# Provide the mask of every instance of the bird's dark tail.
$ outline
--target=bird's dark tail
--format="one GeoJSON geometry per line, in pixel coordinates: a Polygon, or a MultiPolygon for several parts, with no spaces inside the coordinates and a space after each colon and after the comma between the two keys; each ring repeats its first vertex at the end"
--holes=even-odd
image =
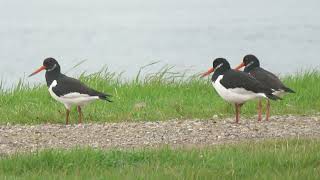
{"type": "Polygon", "coordinates": [[[110,99],[112,96],[113,95],[105,94],[101,93],[99,96],[99,97],[101,100],[105,100],[109,102],[114,102],[110,99]]]}
{"type": "Polygon", "coordinates": [[[266,94],[267,97],[272,100],[281,100],[283,99],[275,95],[271,94],[266,94]]]}
{"type": "Polygon", "coordinates": [[[288,93],[295,93],[295,91],[287,87],[284,87],[283,90],[288,93]]]}

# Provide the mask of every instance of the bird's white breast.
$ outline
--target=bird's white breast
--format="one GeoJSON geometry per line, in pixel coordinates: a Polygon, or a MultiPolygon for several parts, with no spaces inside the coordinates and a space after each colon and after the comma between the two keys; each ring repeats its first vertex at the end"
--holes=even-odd
{"type": "Polygon", "coordinates": [[[223,75],[221,75],[212,83],[218,94],[225,100],[229,102],[234,103],[241,104],[249,100],[251,100],[257,98],[265,98],[266,96],[262,93],[255,93],[251,91],[249,91],[243,88],[230,88],[228,89],[223,86],[220,82],[223,77],[223,75]]]}
{"type": "Polygon", "coordinates": [[[49,89],[48,89],[50,94],[55,100],[59,101],[59,97],[53,92],[52,88],[57,86],[57,82],[58,81],[54,80],[49,87],[49,89]]]}

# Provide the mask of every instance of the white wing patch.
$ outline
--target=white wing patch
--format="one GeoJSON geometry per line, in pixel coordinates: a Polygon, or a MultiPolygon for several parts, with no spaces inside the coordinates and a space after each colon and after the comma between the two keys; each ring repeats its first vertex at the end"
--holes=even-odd
{"type": "Polygon", "coordinates": [[[62,96],[64,98],[70,98],[70,99],[74,98],[87,97],[91,97],[87,94],[81,94],[77,92],[72,92],[74,93],[70,93],[62,96]]]}
{"type": "Polygon", "coordinates": [[[272,94],[279,97],[282,97],[287,93],[283,90],[277,90],[279,91],[274,91],[272,94]]]}

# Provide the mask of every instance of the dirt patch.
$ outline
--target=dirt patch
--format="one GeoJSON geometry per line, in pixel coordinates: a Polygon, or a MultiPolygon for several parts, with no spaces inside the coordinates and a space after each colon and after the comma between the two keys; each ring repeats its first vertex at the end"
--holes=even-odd
{"type": "Polygon", "coordinates": [[[165,145],[169,145],[173,147],[188,146],[197,146],[201,147],[224,143],[251,140],[260,140],[274,138],[283,138],[306,137],[320,138],[320,117],[275,116],[268,121],[258,122],[252,119],[244,120],[243,118],[240,124],[235,124],[233,119],[227,119],[221,120],[217,119],[207,120],[175,120],[155,122],[117,123],[94,124],[72,125],[43,124],[39,125],[8,125],[0,126],[0,154],[9,154],[17,152],[34,151],[51,148],[57,148],[68,149],[76,147],[90,147],[106,149],[113,148],[133,148],[156,147],[165,145]]]}

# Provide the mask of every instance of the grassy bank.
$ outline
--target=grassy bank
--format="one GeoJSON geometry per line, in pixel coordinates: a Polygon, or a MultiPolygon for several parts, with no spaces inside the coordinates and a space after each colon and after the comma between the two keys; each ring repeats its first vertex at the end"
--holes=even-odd
{"type": "Polygon", "coordinates": [[[80,149],[68,151],[51,150],[32,154],[16,155],[9,157],[4,157],[0,159],[0,179],[22,178],[31,179],[88,179],[108,177],[110,179],[258,179],[317,179],[320,175],[320,144],[319,140],[292,140],[286,141],[271,141],[260,143],[249,143],[237,145],[225,146],[219,146],[211,148],[182,150],[183,149],[174,150],[167,148],[155,150],[111,151],[104,151],[88,149],[80,149]]]}
{"type": "MultiPolygon", "coordinates": [[[[233,106],[223,101],[214,90],[209,79],[201,79],[197,76],[187,77],[180,78],[184,74],[171,73],[169,68],[165,68],[156,74],[151,74],[142,79],[138,75],[136,79],[129,81],[125,81],[118,75],[111,73],[105,71],[89,75],[82,74],[81,79],[90,86],[104,92],[107,92],[113,95],[113,103],[109,103],[101,101],[88,105],[84,111],[85,121],[104,122],[133,121],[142,120],[165,120],[175,118],[185,119],[190,118],[210,118],[214,116],[233,116],[234,110],[233,106]]],[[[0,95],[0,123],[44,123],[48,122],[53,123],[64,123],[65,110],[63,105],[57,102],[51,98],[45,85],[33,87],[27,85],[23,83],[19,83],[16,87],[10,90],[1,90],[0,95]]],[[[306,72],[282,78],[286,85],[294,89],[297,93],[286,96],[283,101],[275,102],[272,103],[272,114],[282,115],[287,114],[308,115],[320,112],[320,72],[316,71],[312,72],[306,72]]],[[[251,116],[256,114],[256,102],[247,103],[243,108],[242,116],[251,116]]],[[[75,109],[71,116],[71,122],[75,122],[77,118],[75,109]]]]}

